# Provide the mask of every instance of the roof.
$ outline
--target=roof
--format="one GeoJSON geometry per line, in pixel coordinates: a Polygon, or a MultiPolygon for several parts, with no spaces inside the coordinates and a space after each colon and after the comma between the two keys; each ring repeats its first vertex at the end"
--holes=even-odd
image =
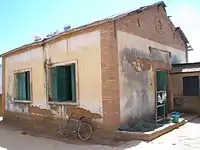
{"type": "Polygon", "coordinates": [[[190,44],[189,41],[184,33],[180,27],[176,27],[175,30],[176,31],[180,34],[181,38],[184,42],[188,51],[194,50],[193,49],[190,44]]]}
{"type": "Polygon", "coordinates": [[[79,27],[70,29],[71,30],[64,31],[52,37],[48,38],[46,38],[38,42],[35,42],[28,44],[22,46],[9,51],[4,53],[0,55],[1,57],[6,56],[6,55],[17,51],[21,49],[31,48],[32,47],[42,45],[44,43],[48,42],[52,40],[68,34],[74,32],[75,32],[89,28],[95,26],[111,21],[117,20],[124,17],[134,13],[139,13],[150,8],[158,6],[162,6],[165,9],[166,6],[164,2],[162,1],[155,3],[154,4],[141,7],[138,9],[129,11],[121,14],[115,15],[112,16],[107,18],[90,23],[79,27]]]}
{"type": "Polygon", "coordinates": [[[180,27],[176,27],[176,29],[174,30],[178,31],[182,39],[185,43],[189,43],[188,39],[187,38],[184,33],[180,27]]]}
{"type": "Polygon", "coordinates": [[[192,63],[189,63],[175,64],[172,65],[172,68],[170,73],[172,74],[181,73],[185,73],[196,72],[200,72],[200,62],[196,62],[192,63]]]}

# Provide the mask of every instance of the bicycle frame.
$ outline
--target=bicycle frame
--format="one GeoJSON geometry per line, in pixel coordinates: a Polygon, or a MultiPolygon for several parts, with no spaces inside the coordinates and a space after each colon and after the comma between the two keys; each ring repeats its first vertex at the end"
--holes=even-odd
{"type": "Polygon", "coordinates": [[[72,132],[77,134],[78,129],[82,121],[85,117],[83,116],[78,119],[69,117],[71,118],[68,119],[68,123],[70,123],[70,120],[73,124],[74,123],[76,124],[74,128],[73,127],[72,132]],[[73,122],[73,121],[74,121],[74,122],[73,122]]]}
{"type": "Polygon", "coordinates": [[[73,118],[70,116],[67,121],[68,122],[64,122],[64,126],[62,123],[61,128],[59,126],[59,131],[56,133],[59,133],[61,136],[66,137],[70,135],[71,134],[76,134],[77,137],[78,135],[79,139],[83,140],[87,140],[91,138],[92,134],[92,128],[90,124],[83,120],[85,117],[83,116],[78,119],[77,118],[73,118]],[[81,126],[83,125],[81,124],[87,124],[85,125],[89,126],[90,133],[88,137],[89,138],[84,139],[86,138],[84,137],[80,134],[80,130],[79,132],[81,126]],[[66,131],[68,132],[63,132],[63,126],[66,130],[68,127],[69,131],[70,132],[66,131]],[[71,128],[70,126],[71,124],[71,128]]]}

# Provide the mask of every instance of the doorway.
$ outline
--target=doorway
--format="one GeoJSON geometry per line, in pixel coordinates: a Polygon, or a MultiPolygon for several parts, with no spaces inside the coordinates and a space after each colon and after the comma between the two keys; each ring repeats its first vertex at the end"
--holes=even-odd
{"type": "Polygon", "coordinates": [[[156,89],[156,121],[158,122],[164,120],[165,120],[165,116],[166,118],[169,111],[169,100],[168,83],[168,70],[158,70],[160,71],[156,71],[156,86],[157,84],[156,89]]]}

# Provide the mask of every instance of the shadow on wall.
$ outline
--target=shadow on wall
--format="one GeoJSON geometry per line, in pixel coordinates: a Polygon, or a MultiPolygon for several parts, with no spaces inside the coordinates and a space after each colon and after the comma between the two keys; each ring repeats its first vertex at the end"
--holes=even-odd
{"type": "Polygon", "coordinates": [[[121,71],[124,78],[123,83],[123,89],[124,95],[123,99],[124,103],[122,107],[124,114],[125,120],[131,120],[135,118],[137,115],[137,117],[141,117],[150,114],[150,110],[149,108],[150,106],[148,98],[148,72],[151,68],[152,67],[151,60],[152,56],[149,54],[142,51],[140,51],[134,48],[133,49],[125,48],[125,49],[121,51],[120,57],[121,71]]]}
{"type": "Polygon", "coordinates": [[[154,105],[155,101],[153,97],[152,96],[154,92],[153,87],[152,89],[153,76],[152,78],[153,73],[152,69],[154,69],[161,63],[169,64],[170,62],[170,56],[169,52],[166,52],[156,48],[150,47],[149,48],[149,52],[145,52],[141,50],[139,50],[135,48],[124,48],[120,53],[120,61],[122,77],[123,91],[123,96],[121,104],[120,104],[122,108],[123,116],[124,123],[133,119],[137,117],[142,118],[149,118],[153,117],[154,113],[154,105]]]}

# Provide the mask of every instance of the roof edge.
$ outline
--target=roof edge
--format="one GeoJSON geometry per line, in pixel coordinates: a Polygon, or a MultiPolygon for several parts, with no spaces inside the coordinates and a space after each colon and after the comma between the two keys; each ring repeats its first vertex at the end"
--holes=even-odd
{"type": "Polygon", "coordinates": [[[33,43],[23,45],[17,48],[11,50],[4,53],[0,54],[0,57],[2,57],[15,52],[22,49],[34,47],[32,46],[38,46],[43,44],[43,41],[38,41],[40,42],[31,42],[33,43]]]}
{"type": "Polygon", "coordinates": [[[193,65],[200,65],[200,62],[194,62],[190,63],[184,63],[176,64],[172,64],[172,66],[176,67],[180,66],[193,65]]]}

